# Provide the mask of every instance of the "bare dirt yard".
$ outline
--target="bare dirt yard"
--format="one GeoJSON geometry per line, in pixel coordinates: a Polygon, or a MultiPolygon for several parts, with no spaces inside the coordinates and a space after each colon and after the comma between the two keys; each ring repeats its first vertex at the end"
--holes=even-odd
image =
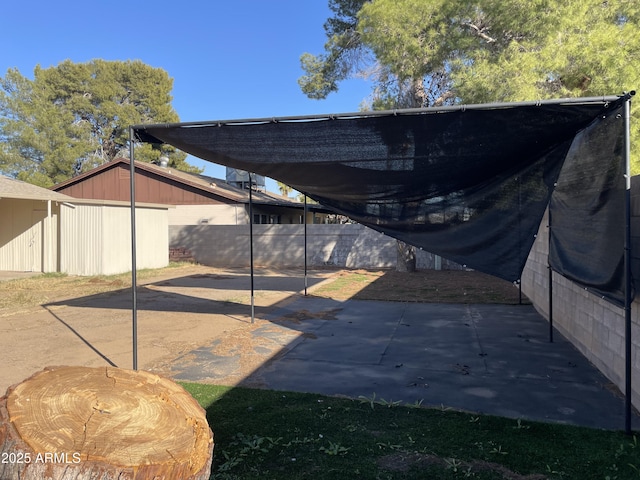
{"type": "Polygon", "coordinates": [[[409,302],[482,304],[487,303],[507,304],[528,303],[527,297],[520,297],[519,290],[514,284],[476,271],[448,270],[437,271],[431,270],[421,270],[410,273],[406,273],[389,270],[372,271],[364,270],[341,270],[336,272],[331,281],[314,291],[315,295],[325,296],[338,300],[345,300],[349,299],[409,302]]]}
{"type": "MultiPolygon", "coordinates": [[[[245,374],[278,352],[279,341],[291,341],[289,337],[276,340],[266,332],[272,325],[261,317],[304,292],[303,271],[256,268],[254,302],[255,322],[251,322],[250,269],[229,270],[181,263],[164,269],[139,272],[137,284],[137,367],[169,376],[176,374],[172,367],[175,361],[210,350],[239,352],[241,368],[210,381],[231,384],[239,382],[245,374]]],[[[106,277],[79,277],[49,274],[0,282],[0,396],[11,385],[18,383],[47,366],[64,365],[132,367],[133,314],[130,274],[106,277]]],[[[343,301],[349,298],[392,301],[466,303],[516,303],[520,301],[518,288],[510,283],[477,272],[457,271],[420,271],[413,273],[360,270],[316,269],[308,273],[308,294],[343,301]]],[[[291,332],[290,337],[306,334],[298,329],[291,332]]]]}

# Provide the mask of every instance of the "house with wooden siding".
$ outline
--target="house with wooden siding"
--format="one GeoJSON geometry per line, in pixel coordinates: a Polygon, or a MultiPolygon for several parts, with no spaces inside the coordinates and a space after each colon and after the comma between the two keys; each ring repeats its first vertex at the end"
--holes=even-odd
{"type": "MultiPolygon", "coordinates": [[[[136,202],[144,202],[176,206],[170,211],[169,225],[245,225],[249,223],[249,193],[247,189],[238,188],[220,179],[183,172],[173,168],[135,161],[135,188],[136,202]]],[[[54,191],[79,198],[125,201],[130,201],[130,165],[128,159],[118,158],[54,186],[54,191]]],[[[264,191],[254,190],[252,194],[253,212],[253,223],[262,224],[303,224],[303,204],[290,198],[264,191]]],[[[311,208],[307,223],[321,223],[325,215],[320,208],[316,213],[311,208]]]]}
{"type": "MultiPolygon", "coordinates": [[[[251,191],[251,203],[248,188],[241,188],[223,180],[206,176],[187,173],[171,168],[143,162],[135,162],[135,186],[136,206],[141,202],[172,205],[168,213],[168,250],[170,260],[182,261],[186,260],[214,266],[244,266],[248,263],[250,209],[253,215],[252,220],[261,230],[255,234],[261,245],[255,252],[262,264],[273,264],[271,260],[261,259],[260,254],[274,257],[278,262],[300,257],[297,239],[302,238],[304,218],[304,204],[293,199],[257,189],[251,191]]],[[[125,158],[118,158],[52,187],[57,192],[85,199],[109,201],[130,202],[130,161],[125,158]]],[[[329,212],[321,206],[310,204],[307,209],[306,224],[325,224],[329,212]]]]}

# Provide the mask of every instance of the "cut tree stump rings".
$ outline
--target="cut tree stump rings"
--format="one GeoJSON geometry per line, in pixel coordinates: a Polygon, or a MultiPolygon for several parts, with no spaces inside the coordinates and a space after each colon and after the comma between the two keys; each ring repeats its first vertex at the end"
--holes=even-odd
{"type": "Polygon", "coordinates": [[[183,388],[169,380],[147,372],[107,367],[49,367],[19,384],[9,388],[6,395],[0,398],[0,480],[74,479],[119,480],[209,480],[213,449],[213,436],[203,409],[183,388]]]}

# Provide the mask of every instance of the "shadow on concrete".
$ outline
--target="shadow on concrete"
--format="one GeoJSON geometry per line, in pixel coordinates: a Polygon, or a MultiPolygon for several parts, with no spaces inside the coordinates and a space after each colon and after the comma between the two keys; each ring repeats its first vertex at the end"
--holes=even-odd
{"type": "MultiPolygon", "coordinates": [[[[255,309],[256,321],[178,355],[161,373],[179,381],[202,382],[355,397],[364,396],[412,404],[419,401],[426,406],[445,406],[472,412],[533,420],[566,423],[599,428],[622,429],[624,425],[624,401],[615,387],[566,340],[556,331],[554,343],[548,342],[548,324],[531,305],[469,304],[364,301],[351,299],[346,301],[301,294],[304,285],[301,272],[274,274],[256,276],[255,289],[265,302],[255,309]]],[[[195,275],[160,281],[139,287],[138,305],[141,310],[247,316],[250,307],[245,302],[249,289],[247,272],[213,275],[195,275]],[[243,301],[230,301],[235,295],[243,301]]],[[[130,308],[126,290],[49,304],[98,308],[130,308]]],[[[309,275],[310,290],[328,277],[325,272],[309,275]]],[[[640,427],[638,416],[633,419],[634,429],[640,427]]]]}
{"type": "MultiPolygon", "coordinates": [[[[178,277],[137,286],[137,310],[192,313],[212,313],[230,315],[240,315],[249,313],[250,295],[251,291],[250,276],[243,268],[238,272],[229,272],[222,274],[198,274],[178,277]]],[[[304,292],[304,277],[299,271],[296,276],[275,275],[270,269],[266,275],[257,272],[254,279],[254,295],[257,299],[256,314],[266,314],[272,305],[292,295],[304,292]]],[[[45,307],[57,307],[61,306],[94,308],[125,309],[132,309],[131,288],[124,288],[114,291],[80,297],[46,304],[45,307]]],[[[310,289],[324,280],[326,275],[311,275],[306,279],[310,289]]]]}
{"type": "MultiPolygon", "coordinates": [[[[280,390],[303,391],[333,395],[377,397],[411,404],[417,402],[433,406],[445,406],[472,412],[518,418],[574,424],[599,428],[622,429],[624,425],[624,402],[617,389],[566,340],[558,332],[553,343],[548,342],[548,325],[531,306],[431,304],[391,304],[384,302],[350,300],[341,304],[339,310],[334,303],[314,298],[302,298],[271,314],[269,320],[276,322],[300,310],[316,312],[334,308],[335,319],[310,318],[303,321],[307,333],[245,379],[242,384],[280,390]]],[[[640,426],[637,416],[635,426],[640,426]]]]}
{"type": "Polygon", "coordinates": [[[71,325],[66,322],[52,310],[46,306],[44,306],[45,310],[52,316],[61,324],[65,327],[79,339],[88,347],[101,358],[111,366],[118,367],[114,362],[110,360],[107,356],[100,351],[85,338],[75,329],[71,325]]]}
{"type": "MultiPolygon", "coordinates": [[[[553,344],[548,339],[548,324],[531,305],[465,304],[366,301],[350,299],[342,302],[327,298],[297,295],[277,308],[260,312],[257,325],[243,332],[245,344],[240,345],[235,338],[221,339],[181,356],[171,366],[170,375],[177,380],[229,384],[278,390],[375,398],[412,404],[419,402],[428,406],[444,406],[467,411],[509,417],[620,430],[624,428],[624,400],[617,388],[557,331],[553,344]],[[252,371],[242,372],[242,359],[258,356],[261,360],[252,371]]],[[[640,418],[633,418],[634,429],[640,427],[640,418]]]]}

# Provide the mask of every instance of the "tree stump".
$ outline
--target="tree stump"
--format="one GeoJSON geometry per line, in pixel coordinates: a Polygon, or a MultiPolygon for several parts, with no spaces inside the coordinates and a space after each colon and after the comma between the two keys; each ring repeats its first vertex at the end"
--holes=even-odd
{"type": "Polygon", "coordinates": [[[183,388],[171,381],[147,372],[126,370],[112,367],[91,368],[85,367],[49,367],[17,385],[9,388],[6,395],[0,398],[0,479],[5,480],[82,480],[86,479],[99,480],[209,480],[213,448],[213,435],[206,420],[205,412],[183,388]]]}

